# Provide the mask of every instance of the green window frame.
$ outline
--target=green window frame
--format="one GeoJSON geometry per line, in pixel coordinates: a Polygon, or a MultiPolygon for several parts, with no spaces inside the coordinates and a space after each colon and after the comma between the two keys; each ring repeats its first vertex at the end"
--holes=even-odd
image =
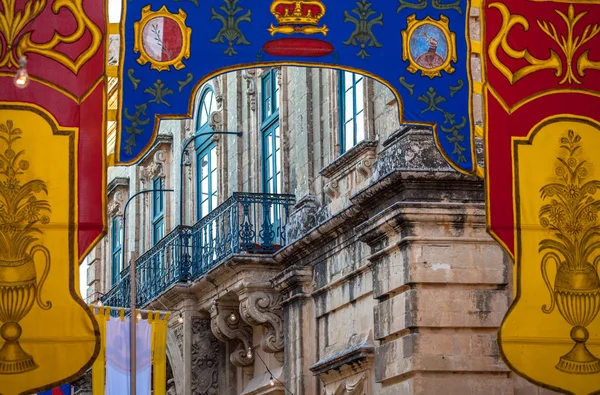
{"type": "Polygon", "coordinates": [[[165,235],[164,210],[164,192],[157,191],[163,189],[164,184],[162,178],[158,177],[153,180],[152,205],[152,240],[154,245],[158,243],[165,235]]]}
{"type": "Polygon", "coordinates": [[[340,154],[344,153],[365,139],[364,100],[364,89],[365,79],[362,75],[345,71],[340,71],[338,84],[339,90],[339,114],[340,146],[340,154]]]}
{"type": "Polygon", "coordinates": [[[197,152],[197,169],[196,173],[197,177],[197,220],[201,219],[217,207],[218,203],[218,179],[217,156],[217,147],[214,142],[197,152]]]}
{"type": "Polygon", "coordinates": [[[120,217],[117,216],[112,218],[111,235],[112,265],[111,266],[112,271],[111,274],[111,284],[114,285],[119,281],[122,269],[122,226],[120,217]]]}
{"type": "Polygon", "coordinates": [[[281,182],[281,142],[279,116],[280,89],[277,81],[278,77],[278,73],[277,69],[271,69],[263,74],[261,78],[261,101],[262,105],[261,110],[262,155],[263,161],[263,192],[273,194],[280,193],[282,185],[281,182]]]}

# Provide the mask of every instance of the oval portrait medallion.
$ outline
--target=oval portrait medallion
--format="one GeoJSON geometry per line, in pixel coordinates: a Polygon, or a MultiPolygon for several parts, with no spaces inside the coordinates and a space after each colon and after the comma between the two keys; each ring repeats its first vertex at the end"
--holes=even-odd
{"type": "Polygon", "coordinates": [[[402,32],[403,46],[403,60],[408,60],[409,64],[407,70],[413,74],[420,70],[422,76],[427,76],[431,78],[441,75],[441,70],[450,74],[455,71],[450,62],[457,62],[456,49],[456,35],[449,30],[449,21],[443,14],[438,21],[428,17],[422,20],[416,20],[416,15],[412,15],[407,18],[408,29],[402,32]]]}
{"type": "Polygon", "coordinates": [[[443,65],[448,56],[448,43],[444,34],[440,28],[432,24],[423,24],[414,30],[410,38],[410,53],[413,60],[417,65],[427,69],[434,69],[443,65]]]}

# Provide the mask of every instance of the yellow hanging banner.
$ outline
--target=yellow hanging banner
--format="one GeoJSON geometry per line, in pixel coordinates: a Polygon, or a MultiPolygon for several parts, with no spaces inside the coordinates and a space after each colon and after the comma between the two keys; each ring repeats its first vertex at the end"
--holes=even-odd
{"type": "Polygon", "coordinates": [[[51,114],[35,105],[0,103],[0,323],[0,370],[1,394],[16,395],[28,390],[39,390],[76,379],[90,366],[100,348],[97,324],[75,287],[79,285],[77,230],[77,190],[78,128],[61,128],[51,114]]]}

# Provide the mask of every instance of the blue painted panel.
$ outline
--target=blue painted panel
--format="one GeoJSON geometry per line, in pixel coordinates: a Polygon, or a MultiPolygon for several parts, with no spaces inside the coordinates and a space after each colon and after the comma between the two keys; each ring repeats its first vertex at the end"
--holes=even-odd
{"type": "Polygon", "coordinates": [[[468,35],[468,0],[376,0],[368,1],[328,0],[321,1],[263,0],[148,0],[124,2],[126,9],[123,30],[125,47],[121,64],[122,99],[118,118],[122,125],[117,158],[120,163],[135,163],[151,145],[156,134],[158,117],[190,117],[194,110],[192,101],[199,86],[216,72],[280,64],[314,66],[356,71],[386,83],[401,101],[401,123],[432,124],[438,148],[450,163],[460,171],[471,172],[475,171],[471,95],[472,86],[469,65],[470,59],[468,35]],[[152,64],[163,64],[176,57],[183,40],[176,21],[179,16],[190,29],[190,57],[181,59],[178,71],[172,64],[164,70],[152,69],[152,64]],[[285,7],[292,16],[296,9],[304,17],[317,15],[322,4],[325,9],[324,15],[313,25],[301,21],[289,26],[282,17],[285,7]],[[295,33],[269,32],[273,29],[291,28],[295,33]],[[163,14],[152,14],[164,7],[163,14]],[[134,32],[137,28],[140,37],[136,40],[134,32]]]}

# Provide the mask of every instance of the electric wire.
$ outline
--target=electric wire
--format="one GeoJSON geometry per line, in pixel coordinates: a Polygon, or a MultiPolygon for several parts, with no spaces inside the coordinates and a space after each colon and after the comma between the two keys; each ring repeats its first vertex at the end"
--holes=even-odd
{"type": "Polygon", "coordinates": [[[278,382],[283,386],[284,390],[288,392],[292,395],[294,395],[294,393],[288,389],[285,385],[285,384],[275,377],[266,364],[258,352],[257,352],[253,354],[257,356],[258,356],[260,360],[266,369],[269,374],[270,374],[271,378],[278,382]]]}

